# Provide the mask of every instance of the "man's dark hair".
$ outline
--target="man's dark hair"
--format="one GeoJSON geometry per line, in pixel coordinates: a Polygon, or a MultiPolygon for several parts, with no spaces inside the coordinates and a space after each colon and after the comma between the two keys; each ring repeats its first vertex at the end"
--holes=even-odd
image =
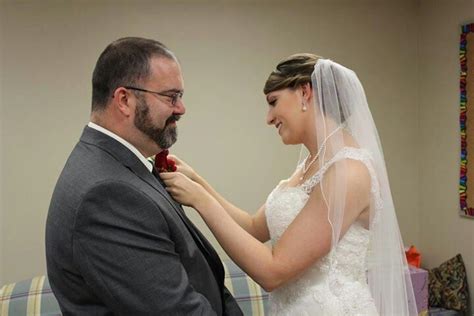
{"type": "Polygon", "coordinates": [[[97,61],[93,74],[92,83],[92,112],[104,110],[115,89],[121,86],[133,86],[145,79],[150,75],[150,59],[154,57],[163,57],[172,59],[176,59],[173,53],[163,44],[155,40],[136,37],[125,37],[117,40],[108,45],[102,53],[97,61]]]}

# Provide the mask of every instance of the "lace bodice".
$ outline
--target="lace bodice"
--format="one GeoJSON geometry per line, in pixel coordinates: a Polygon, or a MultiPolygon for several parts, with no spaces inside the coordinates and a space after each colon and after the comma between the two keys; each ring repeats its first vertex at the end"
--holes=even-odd
{"type": "MultiPolygon", "coordinates": [[[[353,223],[334,249],[326,256],[318,261],[299,278],[274,291],[270,295],[270,313],[274,315],[377,315],[375,305],[369,291],[366,278],[367,264],[366,258],[370,240],[370,232],[358,223],[353,223]]],[[[342,159],[354,159],[363,162],[367,167],[372,179],[372,192],[376,207],[381,205],[377,180],[372,166],[369,152],[358,148],[344,147],[314,175],[300,186],[294,187],[286,187],[287,181],[283,181],[272,191],[266,202],[265,211],[272,244],[276,244],[287,228],[305,205],[314,186],[320,182],[322,177],[329,167],[335,162],[342,159]]]]}

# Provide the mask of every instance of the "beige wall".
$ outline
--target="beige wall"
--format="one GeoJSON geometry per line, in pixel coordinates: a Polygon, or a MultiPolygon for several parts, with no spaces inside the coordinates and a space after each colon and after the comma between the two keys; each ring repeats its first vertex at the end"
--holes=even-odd
{"type": "MultiPolygon", "coordinates": [[[[2,284],[3,262],[3,244],[2,240],[5,238],[3,232],[3,213],[4,209],[3,190],[3,184],[5,180],[3,177],[3,154],[4,150],[3,141],[4,136],[3,129],[3,77],[4,76],[0,75],[0,285],[2,284]]],[[[3,25],[3,12],[0,6],[0,74],[3,74],[3,25]]]]}
{"type": "Polygon", "coordinates": [[[161,3],[149,1],[95,2],[84,1],[66,2],[57,1],[3,2],[2,7],[2,22],[5,27],[1,47],[4,63],[0,78],[3,82],[5,106],[1,115],[3,219],[4,225],[0,246],[3,256],[0,284],[26,278],[45,273],[44,244],[44,225],[51,193],[65,160],[88,120],[89,113],[91,72],[98,55],[109,42],[121,36],[135,35],[155,38],[164,41],[179,57],[183,65],[186,88],[185,100],[188,112],[180,122],[180,139],[172,151],[188,161],[222,193],[237,204],[252,212],[264,202],[267,195],[280,179],[287,177],[294,167],[300,149],[282,145],[275,129],[265,126],[266,105],[261,90],[265,79],[279,59],[296,52],[314,52],[339,62],[355,70],[363,82],[383,144],[402,233],[407,244],[419,242],[419,218],[419,172],[417,154],[420,145],[417,79],[417,3],[413,1],[301,1],[255,4],[251,1],[216,1],[199,4],[188,0],[186,4],[161,3]]]}
{"type": "Polygon", "coordinates": [[[420,152],[420,196],[419,219],[420,225],[419,244],[423,254],[423,260],[428,267],[436,266],[458,253],[462,253],[468,272],[468,280],[471,290],[471,306],[474,306],[474,219],[463,218],[457,215],[459,207],[459,197],[458,192],[460,152],[459,125],[459,25],[474,22],[474,0],[456,1],[442,1],[424,0],[420,2],[419,41],[420,52],[419,56],[420,78],[419,82],[420,130],[419,136],[420,152]]]}

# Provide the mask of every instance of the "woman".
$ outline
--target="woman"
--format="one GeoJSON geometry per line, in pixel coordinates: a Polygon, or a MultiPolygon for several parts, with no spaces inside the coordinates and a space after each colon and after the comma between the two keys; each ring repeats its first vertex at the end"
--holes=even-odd
{"type": "Polygon", "coordinates": [[[270,312],[274,315],[417,315],[412,288],[395,213],[379,138],[360,82],[354,72],[332,61],[309,54],[296,54],[280,62],[267,80],[264,90],[269,107],[266,123],[276,126],[284,144],[303,144],[302,155],[294,173],[275,188],[263,206],[252,216],[234,206],[223,198],[191,168],[177,158],[178,172],[161,174],[168,190],[176,200],[197,210],[230,257],[263,288],[270,292],[270,312]],[[271,239],[272,250],[262,243],[271,239]]]}

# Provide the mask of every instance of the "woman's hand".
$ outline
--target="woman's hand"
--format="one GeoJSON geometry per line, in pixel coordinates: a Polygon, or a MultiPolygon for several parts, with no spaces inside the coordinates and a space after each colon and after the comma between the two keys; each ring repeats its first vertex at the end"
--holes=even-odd
{"type": "Polygon", "coordinates": [[[166,186],[166,190],[170,193],[175,200],[181,204],[195,208],[195,209],[199,209],[198,203],[205,203],[207,200],[212,199],[212,196],[199,184],[193,181],[185,175],[181,173],[178,168],[178,171],[174,172],[166,172],[160,173],[160,177],[164,182],[166,186]]]}
{"type": "Polygon", "coordinates": [[[181,173],[183,174],[193,181],[197,182],[198,178],[198,174],[194,171],[195,170],[182,160],[177,157],[178,156],[173,155],[169,155],[168,158],[174,161],[175,161],[177,169],[176,171],[181,173]]]}

